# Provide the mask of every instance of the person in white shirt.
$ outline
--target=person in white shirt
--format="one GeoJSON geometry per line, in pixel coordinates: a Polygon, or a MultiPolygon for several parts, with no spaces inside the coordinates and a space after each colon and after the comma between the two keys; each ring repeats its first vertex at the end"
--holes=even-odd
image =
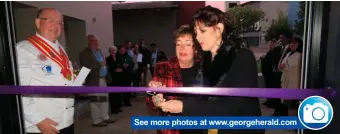
{"type": "Polygon", "coordinates": [[[133,57],[134,53],[133,55],[133,49],[132,44],[130,40],[127,40],[125,43],[125,47],[128,54],[132,59],[133,57]]]}
{"type": "Polygon", "coordinates": [[[154,66],[158,63],[163,61],[167,61],[168,59],[164,51],[158,49],[155,43],[153,43],[150,45],[151,49],[151,58],[150,71],[152,78],[153,76],[154,70],[154,66]]]}
{"type": "MultiPolygon", "coordinates": [[[[283,72],[281,78],[281,87],[283,88],[292,89],[296,89],[300,88],[301,68],[302,53],[303,45],[303,41],[298,37],[294,37],[289,45],[290,50],[291,50],[285,57],[282,61],[281,65],[280,66],[280,70],[283,72]]],[[[297,100],[284,100],[284,104],[290,109],[297,110],[299,106],[299,101],[297,100]]],[[[296,116],[298,112],[296,112],[289,116],[296,116]]],[[[288,112],[288,109],[285,110],[288,112]]]]}
{"type": "MultiPolygon", "coordinates": [[[[67,86],[72,84],[75,78],[72,66],[65,51],[58,41],[58,39],[62,33],[63,23],[63,18],[61,13],[54,9],[50,8],[40,9],[35,22],[37,29],[36,35],[30,37],[26,40],[19,42],[16,46],[17,57],[20,85],[31,86],[67,86]]],[[[61,95],[45,95],[22,95],[22,103],[25,123],[26,133],[32,134],[36,133],[51,134],[74,134],[73,126],[74,120],[74,96],[65,94],[61,95]]]]}
{"type": "Polygon", "coordinates": [[[132,71],[133,78],[132,83],[133,81],[133,86],[135,87],[139,87],[139,83],[141,82],[141,75],[143,72],[142,63],[143,65],[142,61],[143,57],[142,53],[139,52],[139,48],[138,44],[135,44],[133,47],[133,55],[132,59],[133,63],[133,73],[132,71]]]}

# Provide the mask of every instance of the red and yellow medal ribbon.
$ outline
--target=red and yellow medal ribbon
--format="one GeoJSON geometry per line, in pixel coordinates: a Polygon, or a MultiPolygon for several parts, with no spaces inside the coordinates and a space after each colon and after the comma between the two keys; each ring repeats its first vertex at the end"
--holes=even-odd
{"type": "Polygon", "coordinates": [[[28,41],[36,48],[37,48],[40,53],[52,60],[56,63],[61,67],[61,72],[64,77],[65,78],[70,81],[72,80],[72,73],[70,69],[69,60],[65,52],[59,47],[60,54],[53,48],[41,38],[35,35],[33,36],[28,38],[28,41]]]}
{"type": "Polygon", "coordinates": [[[218,134],[218,129],[208,129],[208,134],[218,134]]]}

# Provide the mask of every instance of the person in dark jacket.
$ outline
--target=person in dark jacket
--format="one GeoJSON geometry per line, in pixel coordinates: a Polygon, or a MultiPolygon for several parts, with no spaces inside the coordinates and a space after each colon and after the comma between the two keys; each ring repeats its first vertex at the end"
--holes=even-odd
{"type": "MultiPolygon", "coordinates": [[[[116,59],[118,68],[121,68],[121,73],[118,75],[123,77],[119,77],[120,81],[119,86],[130,87],[131,87],[132,80],[132,76],[133,64],[131,57],[128,54],[124,46],[119,46],[118,48],[118,52],[116,56],[116,59]]],[[[132,106],[131,101],[130,103],[131,93],[127,92],[128,93],[123,93],[123,105],[126,106],[132,106]]]]}
{"type": "Polygon", "coordinates": [[[143,56],[142,62],[142,66],[140,66],[142,69],[143,70],[142,85],[145,85],[143,86],[147,85],[147,74],[149,70],[148,65],[150,65],[151,61],[151,53],[146,47],[145,42],[144,44],[144,39],[140,39],[139,42],[139,51],[143,56]]]}
{"type": "MultiPolygon", "coordinates": [[[[109,54],[111,55],[106,58],[106,62],[108,67],[110,79],[108,85],[109,86],[124,86],[124,79],[121,79],[125,76],[124,75],[122,72],[122,68],[119,67],[118,62],[116,58],[117,52],[117,47],[115,46],[110,46],[109,49],[109,54]]],[[[121,93],[109,93],[110,110],[112,114],[117,114],[120,112],[122,112],[122,100],[123,94],[121,93]]]]}
{"type": "Polygon", "coordinates": [[[150,45],[151,49],[151,56],[150,71],[150,72],[153,77],[154,71],[154,67],[157,63],[165,61],[169,60],[168,59],[164,51],[157,49],[157,47],[155,43],[153,43],[150,45]]]}
{"type": "MultiPolygon", "coordinates": [[[[265,58],[268,65],[267,69],[268,69],[267,77],[269,81],[266,83],[266,87],[269,88],[281,88],[281,81],[282,71],[278,68],[281,63],[284,57],[291,51],[289,47],[289,44],[293,35],[289,32],[282,32],[279,37],[280,39],[279,41],[281,45],[272,48],[272,50],[268,52],[265,58]]],[[[286,106],[281,102],[281,99],[276,99],[268,98],[266,102],[263,104],[271,108],[274,108],[274,112],[273,116],[286,116],[288,115],[288,111],[286,106]]]]}
{"type": "MultiPolygon", "coordinates": [[[[222,11],[216,8],[208,6],[198,10],[193,17],[193,22],[197,40],[206,54],[203,56],[201,68],[196,77],[202,81],[200,86],[213,87],[228,87],[251,88],[256,88],[258,85],[256,60],[254,55],[250,50],[243,48],[231,46],[231,45],[226,37],[227,29],[226,17],[222,11]]],[[[182,113],[183,116],[261,116],[261,110],[258,98],[225,96],[201,96],[197,95],[192,97],[186,97],[181,100],[171,100],[163,102],[159,104],[163,111],[173,113],[182,113]]],[[[181,134],[209,134],[213,133],[218,134],[264,134],[266,130],[252,130],[248,129],[240,130],[231,129],[211,130],[180,130],[181,134]]]]}

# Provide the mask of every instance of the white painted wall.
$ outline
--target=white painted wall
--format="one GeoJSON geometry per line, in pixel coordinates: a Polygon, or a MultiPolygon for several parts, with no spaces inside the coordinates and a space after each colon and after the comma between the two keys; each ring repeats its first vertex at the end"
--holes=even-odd
{"type": "MultiPolygon", "coordinates": [[[[21,1],[20,3],[26,4],[32,6],[39,8],[55,8],[61,12],[62,14],[83,20],[86,22],[86,33],[89,34],[93,34],[97,35],[100,39],[100,47],[104,54],[107,55],[108,51],[107,50],[109,46],[113,44],[113,35],[112,10],[111,2],[91,2],[85,1],[87,2],[70,1],[66,2],[62,1],[21,1]],[[96,22],[93,22],[93,18],[96,18],[96,22]]],[[[84,48],[80,48],[78,49],[82,49],[84,48]]]]}
{"type": "Polygon", "coordinates": [[[86,25],[84,21],[80,20],[67,20],[69,21],[65,22],[65,29],[67,24],[67,30],[65,30],[66,43],[67,45],[68,46],[66,51],[67,51],[69,58],[72,62],[73,64],[77,64],[78,68],[80,64],[79,59],[79,53],[84,49],[80,49],[87,46],[86,38],[86,31],[85,29],[86,25]]]}

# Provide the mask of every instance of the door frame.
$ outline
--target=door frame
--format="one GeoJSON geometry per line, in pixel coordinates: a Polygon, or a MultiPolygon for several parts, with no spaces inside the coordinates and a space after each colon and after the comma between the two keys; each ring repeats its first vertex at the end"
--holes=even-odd
{"type": "MultiPolygon", "coordinates": [[[[329,20],[330,2],[324,1],[306,1],[305,21],[304,36],[303,40],[304,44],[303,51],[302,63],[301,74],[301,89],[319,89],[321,90],[327,87],[325,74],[326,68],[327,50],[327,46],[328,34],[329,20]]],[[[318,134],[322,131],[313,131],[305,129],[298,130],[298,134],[318,134]]]]}
{"type": "MultiPolygon", "coordinates": [[[[3,66],[0,80],[2,85],[18,85],[18,75],[16,66],[15,49],[16,39],[14,27],[13,15],[12,2],[8,1],[0,1],[0,7],[1,12],[0,19],[1,28],[0,33],[0,46],[2,51],[0,55],[0,60],[4,61],[2,66],[3,66]]],[[[24,122],[22,114],[21,95],[0,95],[0,106],[2,110],[0,110],[0,121],[1,128],[0,132],[4,134],[24,134],[25,132],[24,122]]]]}

